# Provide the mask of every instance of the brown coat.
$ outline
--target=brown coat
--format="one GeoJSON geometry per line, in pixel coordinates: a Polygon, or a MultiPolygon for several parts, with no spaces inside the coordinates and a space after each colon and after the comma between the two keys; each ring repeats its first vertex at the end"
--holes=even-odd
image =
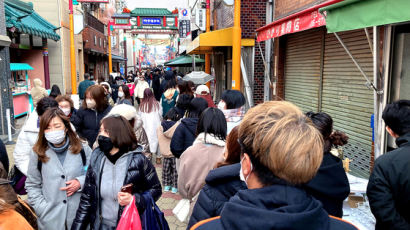
{"type": "Polygon", "coordinates": [[[12,209],[8,209],[10,210],[5,211],[0,214],[0,229],[10,229],[29,230],[33,230],[34,228],[28,223],[24,217],[14,210],[12,209]]]}
{"type": "Polygon", "coordinates": [[[169,158],[174,157],[170,149],[170,145],[172,137],[176,129],[180,123],[181,122],[177,122],[170,128],[165,132],[163,132],[163,128],[161,124],[157,129],[157,133],[159,144],[159,150],[161,154],[164,158],[169,158]]]}
{"type": "Polygon", "coordinates": [[[208,133],[205,140],[203,132],[197,137],[192,146],[185,150],[180,159],[180,165],[178,173],[178,188],[179,192],[183,198],[190,199],[196,196],[205,184],[205,179],[211,169],[212,170],[217,162],[223,161],[223,156],[225,145],[225,141],[220,140],[208,133]]]}

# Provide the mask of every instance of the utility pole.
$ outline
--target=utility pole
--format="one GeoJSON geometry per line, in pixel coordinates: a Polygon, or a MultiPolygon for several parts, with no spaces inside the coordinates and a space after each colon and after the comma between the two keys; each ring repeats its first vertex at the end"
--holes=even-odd
{"type": "MultiPolygon", "coordinates": [[[[210,17],[211,17],[210,12],[210,0],[206,0],[206,32],[210,32],[210,26],[211,22],[210,17]]],[[[211,57],[210,53],[206,53],[205,56],[205,71],[207,74],[211,74],[211,65],[210,61],[211,57]]],[[[207,85],[209,89],[211,85],[209,81],[207,84],[207,85]]]]}
{"type": "Polygon", "coordinates": [[[234,7],[234,18],[233,35],[232,54],[232,89],[239,90],[240,90],[240,81],[241,71],[240,67],[241,59],[241,29],[240,24],[241,24],[240,20],[241,14],[241,1],[239,0],[235,0],[234,7]]]}
{"type": "Polygon", "coordinates": [[[75,53],[74,34],[73,12],[73,0],[69,0],[69,14],[70,34],[70,61],[71,67],[71,82],[72,94],[77,94],[77,83],[76,72],[75,53]]]}

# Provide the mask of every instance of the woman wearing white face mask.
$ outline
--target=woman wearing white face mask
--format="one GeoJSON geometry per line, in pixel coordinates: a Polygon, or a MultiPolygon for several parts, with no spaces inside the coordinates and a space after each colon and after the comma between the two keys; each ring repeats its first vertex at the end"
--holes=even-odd
{"type": "Polygon", "coordinates": [[[85,176],[91,153],[91,150],[85,142],[83,143],[72,129],[69,121],[60,109],[56,108],[51,108],[45,112],[40,121],[40,126],[39,137],[31,153],[29,166],[26,183],[26,187],[28,194],[28,201],[35,211],[38,217],[38,223],[39,229],[70,229],[79,203],[81,195],[80,191],[84,184],[85,176]]]}
{"type": "Polygon", "coordinates": [[[60,95],[56,97],[56,101],[58,102],[59,106],[59,107],[63,112],[66,116],[70,117],[78,111],[74,108],[74,104],[70,96],[66,95],[60,95]]]}
{"type": "Polygon", "coordinates": [[[131,96],[130,95],[130,91],[128,86],[126,85],[121,85],[118,90],[118,100],[116,104],[125,104],[132,105],[132,100],[133,100],[131,96]]]}
{"type": "Polygon", "coordinates": [[[109,105],[108,100],[106,96],[104,88],[100,85],[95,85],[88,87],[85,93],[85,102],[82,106],[77,112],[77,113],[72,115],[71,121],[80,137],[87,139],[90,148],[96,140],[99,130],[100,126],[100,122],[110,111],[112,107],[109,105]]]}

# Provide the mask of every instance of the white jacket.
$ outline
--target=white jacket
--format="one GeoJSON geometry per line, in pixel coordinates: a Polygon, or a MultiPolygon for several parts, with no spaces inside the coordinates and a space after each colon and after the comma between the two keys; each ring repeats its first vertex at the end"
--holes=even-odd
{"type": "Polygon", "coordinates": [[[149,142],[150,149],[151,153],[157,153],[158,143],[157,128],[161,125],[162,115],[162,108],[160,104],[158,110],[154,110],[150,113],[146,113],[139,111],[139,114],[143,123],[143,127],[147,135],[149,142]]]}
{"type": "Polygon", "coordinates": [[[35,109],[30,115],[28,119],[21,130],[17,140],[13,154],[14,160],[16,166],[23,174],[27,176],[28,167],[30,159],[30,154],[34,145],[37,140],[39,131],[39,127],[37,127],[38,121],[38,115],[35,109]]]}
{"type": "Polygon", "coordinates": [[[145,81],[136,80],[138,81],[134,89],[134,96],[135,96],[142,99],[144,96],[144,90],[147,88],[149,88],[149,83],[144,80],[145,81]]]}

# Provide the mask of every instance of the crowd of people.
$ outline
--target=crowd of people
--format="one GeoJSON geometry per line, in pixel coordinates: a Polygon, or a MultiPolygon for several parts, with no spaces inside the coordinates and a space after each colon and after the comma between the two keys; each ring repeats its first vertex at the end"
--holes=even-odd
{"type": "MultiPolygon", "coordinates": [[[[0,229],[10,226],[17,229],[116,229],[126,206],[134,202],[141,217],[143,229],[151,229],[144,216],[153,203],[160,198],[163,192],[178,193],[189,202],[188,229],[358,229],[343,219],[343,202],[350,193],[349,182],[340,159],[331,149],[348,144],[348,135],[333,129],[332,116],[322,112],[303,113],[297,106],[285,101],[272,101],[259,104],[245,112],[246,100],[239,90],[225,90],[216,104],[212,98],[208,87],[179,79],[174,72],[155,69],[151,71],[139,72],[130,80],[111,77],[94,82],[87,73],[84,81],[79,84],[80,108],[76,109],[70,96],[59,92],[48,95],[41,89],[41,82],[35,81],[36,93],[35,109],[30,115],[20,133],[13,153],[15,165],[12,169],[11,181],[7,180],[9,161],[2,142],[0,148],[0,229]],[[153,165],[162,164],[162,185],[153,165]],[[27,201],[21,200],[18,195],[28,194],[27,201]]],[[[410,229],[409,203],[410,181],[409,163],[410,101],[401,100],[387,106],[383,114],[389,133],[396,138],[399,148],[377,159],[369,183],[367,193],[372,211],[377,219],[376,229],[410,229]]]]}

